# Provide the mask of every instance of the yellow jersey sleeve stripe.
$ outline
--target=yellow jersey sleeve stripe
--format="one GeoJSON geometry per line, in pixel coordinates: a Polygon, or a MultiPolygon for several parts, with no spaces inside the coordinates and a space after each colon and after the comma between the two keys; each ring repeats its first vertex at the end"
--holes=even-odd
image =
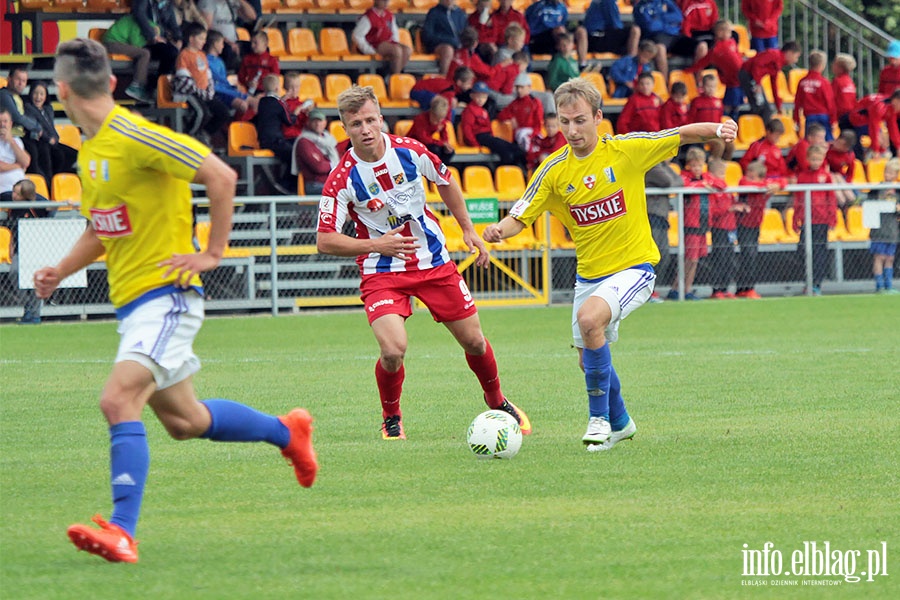
{"type": "Polygon", "coordinates": [[[539,188],[542,181],[552,168],[563,161],[568,157],[569,148],[567,145],[560,154],[554,158],[547,160],[539,169],[532,179],[523,195],[522,202],[530,203],[539,188]]]}
{"type": "Polygon", "coordinates": [[[615,136],[615,139],[662,139],[674,135],[679,135],[677,128],[672,128],[668,129],[655,132],[632,132],[615,136]]]}
{"type": "Polygon", "coordinates": [[[172,139],[168,138],[153,130],[136,126],[126,120],[116,117],[109,125],[111,129],[127,137],[163,153],[197,171],[205,157],[195,150],[172,139]]]}

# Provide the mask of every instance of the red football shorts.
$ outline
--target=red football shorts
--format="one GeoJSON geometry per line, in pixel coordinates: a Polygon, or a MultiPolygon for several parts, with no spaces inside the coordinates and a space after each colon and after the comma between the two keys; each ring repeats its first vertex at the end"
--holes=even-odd
{"type": "Polygon", "coordinates": [[[708,249],[706,235],[689,234],[685,234],[685,259],[692,260],[698,260],[708,255],[708,249]]]}
{"type": "Polygon", "coordinates": [[[475,302],[465,282],[458,272],[455,263],[450,262],[436,268],[417,271],[380,273],[364,275],[360,287],[362,299],[369,323],[386,314],[398,314],[405,318],[412,314],[411,297],[416,297],[427,306],[436,322],[450,322],[464,319],[477,313],[475,302]]]}

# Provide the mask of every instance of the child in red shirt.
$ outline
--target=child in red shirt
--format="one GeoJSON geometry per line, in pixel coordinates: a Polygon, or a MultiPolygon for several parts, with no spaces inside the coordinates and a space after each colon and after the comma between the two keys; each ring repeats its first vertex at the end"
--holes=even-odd
{"type": "Polygon", "coordinates": [[[783,0],[741,0],[741,10],[749,25],[749,31],[751,38],[751,48],[759,52],[769,49],[774,49],[778,47],[778,39],[779,21],[783,11],[783,0]]]}
{"type": "Polygon", "coordinates": [[[835,99],[838,120],[852,111],[857,101],[857,89],[851,75],[852,71],[856,69],[856,61],[854,57],[848,54],[841,53],[836,56],[832,64],[832,70],[833,74],[832,87],[835,99]]]}
{"type": "MultiPolygon", "coordinates": [[[[833,190],[811,191],[810,202],[811,211],[810,236],[812,244],[813,295],[821,295],[821,284],[827,273],[829,261],[829,252],[827,248],[828,230],[836,226],[837,198],[833,190]]],[[[833,184],[834,180],[825,163],[825,150],[819,147],[811,146],[808,151],[809,170],[799,173],[797,179],[797,184],[833,184]]],[[[794,192],[794,210],[792,227],[800,232],[801,237],[798,248],[804,248],[806,230],[803,226],[805,219],[805,197],[807,192],[794,192]]]]}
{"type": "Polygon", "coordinates": [[[759,162],[752,162],[738,184],[743,187],[748,186],[761,188],[759,193],[743,193],[739,195],[735,213],[737,229],[737,240],[741,251],[737,256],[736,283],[736,298],[758,299],[762,297],[754,290],[758,277],[758,249],[760,229],[768,200],[773,193],[783,188],[787,182],[782,178],[767,179],[766,166],[759,162]]]}
{"type": "Polygon", "coordinates": [[[270,74],[280,75],[280,65],[278,59],[270,54],[268,50],[268,37],[265,31],[258,31],[251,37],[251,52],[243,57],[238,74],[238,82],[245,87],[250,95],[256,95],[262,93],[261,84],[263,78],[270,74]]]}
{"type": "Polygon", "coordinates": [[[837,121],[837,113],[833,89],[830,83],[822,74],[826,66],[827,57],[824,52],[814,51],[809,54],[809,70],[807,75],[800,80],[795,98],[793,114],[793,121],[799,129],[801,114],[805,119],[805,127],[807,128],[814,122],[822,124],[825,128],[827,141],[833,141],[832,128],[837,121]]]}
{"type": "Polygon", "coordinates": [[[444,96],[437,95],[432,98],[429,111],[422,112],[416,115],[407,136],[420,142],[430,151],[439,157],[444,164],[449,164],[455,154],[455,150],[449,141],[448,127],[453,127],[447,118],[449,112],[450,104],[444,96]]]}
{"type": "Polygon", "coordinates": [[[500,157],[500,164],[525,167],[525,152],[517,145],[493,135],[490,116],[484,105],[487,101],[490,90],[484,82],[477,82],[470,91],[471,101],[463,110],[460,120],[460,127],[464,143],[469,146],[485,146],[500,157]]]}
{"type": "Polygon", "coordinates": [[[889,97],[895,90],[900,89],[900,40],[892,40],[888,46],[886,54],[888,58],[888,62],[881,71],[879,77],[878,93],[889,97]]]}
{"type": "Polygon", "coordinates": [[[300,84],[300,74],[296,72],[289,72],[284,75],[285,94],[281,99],[286,108],[288,113],[296,117],[296,122],[292,124],[287,124],[282,127],[284,137],[289,140],[294,140],[300,136],[307,123],[309,112],[315,108],[315,102],[310,99],[304,99],[299,96],[300,84]]]}
{"type": "Polygon", "coordinates": [[[788,173],[787,166],[781,150],[777,145],[785,130],[784,125],[779,119],[773,119],[767,123],[765,137],[753,142],[740,160],[741,169],[745,172],[751,161],[759,160],[765,164],[769,176],[786,177],[788,173]]]}
{"type": "MultiPolygon", "coordinates": [[[[724,105],[722,100],[715,95],[718,86],[717,77],[713,74],[708,74],[703,76],[699,95],[691,101],[688,113],[688,122],[721,122],[724,115],[724,105]]],[[[708,142],[711,156],[715,158],[723,158],[729,161],[735,147],[733,142],[726,142],[717,138],[708,142]]]]}
{"type": "Polygon", "coordinates": [[[679,127],[688,123],[688,118],[687,87],[685,83],[681,82],[674,82],[671,87],[669,99],[665,101],[660,109],[659,121],[662,129],[674,128],[679,127]]]}
{"type": "Polygon", "coordinates": [[[732,24],[727,20],[720,20],[715,23],[713,30],[715,37],[715,44],[707,54],[684,71],[691,73],[696,73],[710,66],[716,67],[722,82],[726,87],[723,103],[725,107],[725,111],[732,119],[737,120],[739,108],[743,104],[744,96],[739,77],[739,73],[743,63],[743,58],[732,35],[732,24]]]}
{"type": "Polygon", "coordinates": [[[544,112],[542,103],[531,95],[531,80],[528,74],[520,73],[515,80],[515,87],[516,99],[497,114],[497,119],[501,121],[511,121],[514,132],[514,139],[521,149],[526,152],[531,148],[531,138],[543,128],[544,120],[544,112]]]}
{"type": "Polygon", "coordinates": [[[795,175],[800,172],[808,170],[807,151],[810,146],[820,146],[824,148],[828,148],[828,144],[826,140],[826,132],[825,127],[820,123],[814,122],[806,127],[804,138],[800,139],[796,145],[790,150],[786,159],[786,163],[790,172],[795,175]]]}
{"type": "Polygon", "coordinates": [[[557,150],[565,146],[567,142],[560,130],[557,113],[549,113],[545,115],[545,123],[546,135],[536,134],[532,139],[531,146],[527,154],[528,169],[532,171],[551,154],[557,150]]]}
{"type": "Polygon", "coordinates": [[[784,44],[781,49],[771,49],[760,52],[755,56],[746,61],[739,72],[739,77],[743,91],[748,101],[752,113],[760,115],[767,124],[774,114],[763,91],[762,82],[765,77],[769,78],[776,111],[781,113],[783,104],[778,91],[777,78],[784,67],[791,67],[798,61],[801,53],[799,45],[795,42],[789,41],[784,44]]]}
{"type": "Polygon", "coordinates": [[[728,186],[724,179],[726,168],[725,162],[713,157],[709,162],[706,180],[717,192],[709,194],[709,219],[712,245],[710,255],[711,270],[710,277],[712,288],[711,299],[734,299],[735,295],[728,291],[728,286],[734,278],[735,267],[733,233],[736,228],[735,212],[741,209],[735,202],[734,194],[722,191],[728,186]]]}
{"type": "Polygon", "coordinates": [[[654,80],[652,73],[644,72],[639,75],[635,92],[628,99],[617,120],[616,126],[618,134],[623,134],[635,131],[658,131],[660,127],[659,117],[662,100],[653,92],[654,80]]]}
{"type": "MultiPolygon", "coordinates": [[[[838,138],[826,149],[825,162],[833,177],[834,183],[839,184],[852,183],[855,177],[856,163],[856,156],[853,150],[857,137],[853,129],[842,131],[838,138]]],[[[855,193],[851,190],[835,190],[839,206],[843,207],[852,203],[855,199],[855,193]]]]}

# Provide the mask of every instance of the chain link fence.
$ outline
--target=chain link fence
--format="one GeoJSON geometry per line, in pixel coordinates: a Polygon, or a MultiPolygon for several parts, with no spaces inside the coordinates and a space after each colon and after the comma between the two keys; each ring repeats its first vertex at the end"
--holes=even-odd
{"type": "MultiPolygon", "coordinates": [[[[293,312],[309,307],[357,306],[360,279],[355,259],[317,254],[316,248],[317,198],[273,196],[237,199],[230,244],[219,267],[203,276],[208,312],[293,312]]],[[[809,230],[797,232],[790,228],[794,192],[807,194],[824,186],[792,186],[771,198],[756,250],[740,245],[734,235],[709,240],[709,255],[700,260],[693,286],[697,297],[709,296],[713,286],[722,281],[733,291],[740,268],[751,268],[758,292],[763,295],[794,295],[812,292],[814,278],[823,276],[822,293],[873,292],[872,262],[864,213],[867,202],[893,186],[869,184],[826,187],[852,190],[857,200],[838,211],[838,225],[821,245],[809,230]]],[[[480,305],[565,303],[571,301],[576,269],[574,246],[561,223],[547,213],[520,236],[491,247],[492,261],[487,269],[479,269],[454,228],[455,222],[440,202],[431,206],[448,236],[448,248],[480,305]]],[[[77,211],[61,205],[42,218],[10,220],[11,210],[33,208],[30,203],[5,203],[0,214],[0,317],[5,323],[20,317],[34,299],[29,277],[35,268],[54,263],[68,251],[86,223],[77,211]],[[18,248],[10,253],[10,239],[18,237],[18,248]]],[[[105,264],[101,259],[63,285],[41,309],[42,318],[113,317],[113,309],[109,303],[105,264]]],[[[698,190],[679,188],[662,190],[649,189],[647,194],[668,196],[671,210],[662,234],[664,259],[658,269],[657,291],[684,297],[684,260],[683,197],[698,190]]],[[[203,197],[195,200],[196,248],[204,249],[209,233],[209,213],[203,197]]],[[[513,202],[499,202],[501,217],[513,202]]],[[[729,188],[735,193],[755,191],[751,188],[729,188]]],[[[809,228],[810,214],[806,214],[804,229],[809,228]]]]}

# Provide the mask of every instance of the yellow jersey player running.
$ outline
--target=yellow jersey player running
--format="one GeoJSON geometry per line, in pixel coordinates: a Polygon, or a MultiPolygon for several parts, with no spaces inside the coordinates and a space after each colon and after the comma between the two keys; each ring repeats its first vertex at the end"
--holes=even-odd
{"type": "Polygon", "coordinates": [[[265,441],[278,447],[294,468],[296,478],[303,487],[312,486],[318,467],[311,441],[312,419],[306,410],[296,409],[282,417],[270,416],[228,399],[197,400],[191,377],[201,366],[191,346],[204,318],[200,273],[218,266],[230,234],[236,174],[200,142],[152,123],[115,105],[111,93],[116,83],[103,46],[91,40],[77,39],[59,45],[54,70],[59,99],[70,119],[80,127],[87,138],[77,158],[84,192],[80,211],[88,220],[85,232],[58,265],[39,269],[34,276],[37,295],[47,299],[62,280],[106,254],[110,295],[119,320],[120,343],[114,365],[100,397],[100,407],[109,425],[113,512],[108,523],[98,515],[93,519],[100,529],[76,523],[67,530],[71,541],[79,548],[114,562],[137,562],[134,537],[150,462],[146,431],[141,419],[144,406],[148,404],[171,436],[179,441],[198,437],[229,442],[265,441]],[[211,231],[207,250],[196,254],[192,248],[191,181],[205,186],[210,203],[211,231]]]}
{"type": "Polygon", "coordinates": [[[653,165],[675,156],[680,145],[702,143],[717,138],[732,142],[737,133],[737,123],[697,123],[658,132],[639,132],[600,139],[597,129],[603,116],[600,93],[585,79],[573,79],[556,88],[555,97],[560,126],[568,144],[548,157],[536,170],[523,196],[499,223],[489,225],[482,234],[485,241],[493,243],[514,236],[548,210],[563,222],[576,245],[577,269],[572,324],[574,341],[585,376],[589,409],[588,429],[582,439],[590,452],[608,450],[621,440],[633,438],[637,428],[625,409],[620,381],[612,365],[608,342],[617,341],[619,322],[649,299],[656,281],[653,267],[661,257],[652,239],[646,207],[644,175],[653,165]]]}

